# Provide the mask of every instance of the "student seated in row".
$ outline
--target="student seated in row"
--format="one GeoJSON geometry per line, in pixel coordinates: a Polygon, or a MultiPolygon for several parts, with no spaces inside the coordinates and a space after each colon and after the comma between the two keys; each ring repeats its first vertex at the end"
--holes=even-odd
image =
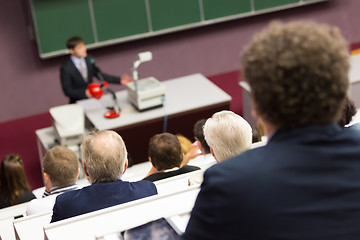
{"type": "Polygon", "coordinates": [[[128,164],[126,147],[124,142],[120,135],[113,131],[105,130],[104,131],[94,132],[85,137],[82,144],[82,158],[84,171],[91,185],[80,189],[64,193],[58,196],[55,203],[51,222],[55,222],[61,220],[127,202],[157,194],[156,186],[151,181],[125,182],[120,179],[123,174],[126,170],[128,164]]]}
{"type": "Polygon", "coordinates": [[[150,140],[149,145],[149,160],[152,164],[152,168],[144,179],[144,180],[155,181],[182,174],[197,170],[201,168],[194,166],[186,165],[182,167],[181,166],[183,159],[183,154],[180,143],[178,139],[175,135],[169,133],[155,134],[150,140]]]}
{"type": "Polygon", "coordinates": [[[206,141],[210,147],[210,150],[217,162],[222,162],[247,150],[251,148],[252,140],[252,129],[249,123],[244,119],[240,116],[231,111],[224,110],[216,113],[210,118],[206,122],[204,126],[204,136],[206,141]]]}
{"type": "Polygon", "coordinates": [[[215,164],[216,162],[215,158],[211,155],[210,148],[207,143],[204,136],[203,129],[205,123],[207,119],[199,119],[194,125],[193,131],[194,135],[195,141],[192,145],[191,151],[189,151],[189,153],[184,156],[184,159],[182,165],[183,166],[187,164],[198,166],[202,168],[202,166],[206,166],[207,167],[212,164],[215,164]],[[197,154],[193,154],[192,151],[193,151],[195,150],[197,154]]]}
{"type": "Polygon", "coordinates": [[[75,153],[67,147],[59,146],[55,146],[48,151],[45,156],[43,160],[43,167],[44,171],[43,175],[45,184],[45,191],[42,199],[35,199],[29,202],[26,211],[27,215],[37,214],[43,212],[48,212],[52,211],[57,196],[60,194],[77,189],[78,187],[76,184],[80,173],[79,164],[79,160],[75,153]]]}
{"type": "Polygon", "coordinates": [[[19,154],[9,154],[2,159],[0,173],[0,208],[3,208],[30,201],[36,197],[30,192],[30,188],[25,172],[22,159],[19,154]]]}

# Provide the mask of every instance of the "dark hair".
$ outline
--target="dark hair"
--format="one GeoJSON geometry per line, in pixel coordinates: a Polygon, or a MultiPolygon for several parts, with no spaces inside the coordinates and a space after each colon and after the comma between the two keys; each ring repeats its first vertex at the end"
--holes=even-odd
{"type": "Polygon", "coordinates": [[[75,36],[70,38],[67,40],[66,47],[69,49],[71,49],[76,48],[74,47],[80,43],[84,43],[84,41],[81,37],[77,36],[75,36]]]}
{"type": "Polygon", "coordinates": [[[27,180],[23,165],[23,162],[19,154],[9,154],[2,159],[0,173],[0,179],[1,195],[2,193],[1,200],[4,203],[10,203],[10,205],[15,205],[24,191],[30,191],[30,187],[27,180]]]}
{"type": "Polygon", "coordinates": [[[341,117],[339,121],[338,122],[339,125],[343,127],[351,122],[353,116],[356,114],[357,110],[355,106],[353,101],[347,97],[346,97],[344,105],[341,113],[341,117]]]}
{"type": "Polygon", "coordinates": [[[79,162],[78,158],[75,153],[71,150],[65,147],[60,146],[56,146],[49,150],[46,154],[44,158],[43,163],[44,172],[48,174],[50,178],[52,185],[58,187],[66,186],[72,184],[76,182],[78,176],[79,162]]]}
{"type": "Polygon", "coordinates": [[[161,134],[157,134],[153,136],[150,140],[149,145],[149,156],[154,167],[159,171],[170,169],[176,167],[180,167],[183,157],[183,155],[180,143],[178,139],[175,135],[168,133],[163,133],[161,134]]]}
{"type": "Polygon", "coordinates": [[[203,148],[204,149],[206,154],[209,153],[210,153],[210,148],[205,139],[203,130],[204,124],[205,126],[206,119],[202,119],[200,120],[199,120],[195,123],[193,131],[195,139],[196,140],[198,140],[201,144],[203,148]]]}
{"type": "Polygon", "coordinates": [[[256,126],[252,126],[252,143],[260,142],[261,140],[261,135],[257,127],[256,126]]]}
{"type": "Polygon", "coordinates": [[[347,45],[338,28],[308,22],[300,21],[286,24],[274,22],[264,31],[256,35],[244,51],[242,57],[244,77],[251,87],[251,92],[258,114],[269,123],[282,128],[292,128],[312,124],[323,124],[337,121],[348,87],[349,54],[347,45]]]}

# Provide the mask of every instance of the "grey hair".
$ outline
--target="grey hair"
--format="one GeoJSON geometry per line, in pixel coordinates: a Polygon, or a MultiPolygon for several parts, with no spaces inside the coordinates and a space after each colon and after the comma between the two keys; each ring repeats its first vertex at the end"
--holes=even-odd
{"type": "Polygon", "coordinates": [[[208,144],[211,148],[214,154],[217,161],[221,162],[229,158],[237,155],[243,152],[251,147],[252,139],[252,129],[249,123],[244,119],[240,116],[230,111],[222,111],[216,113],[210,118],[206,122],[204,126],[204,133],[205,139],[208,144]]]}
{"type": "Polygon", "coordinates": [[[85,137],[82,143],[82,159],[86,167],[91,183],[98,182],[111,181],[115,181],[119,179],[122,175],[124,171],[126,160],[127,162],[127,152],[125,144],[123,140],[120,135],[113,131],[107,130],[103,130],[105,131],[94,132],[85,137]]]}

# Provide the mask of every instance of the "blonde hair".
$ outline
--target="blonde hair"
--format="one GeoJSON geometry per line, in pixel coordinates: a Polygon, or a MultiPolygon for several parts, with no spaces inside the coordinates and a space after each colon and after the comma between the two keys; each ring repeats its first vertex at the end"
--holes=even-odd
{"type": "Polygon", "coordinates": [[[77,181],[78,175],[79,166],[79,162],[78,158],[74,152],[68,148],[61,146],[55,146],[48,151],[45,156],[43,162],[43,166],[44,172],[48,174],[50,178],[51,182],[54,187],[60,187],[69,185],[73,184],[77,181]]]}
{"type": "Polygon", "coordinates": [[[179,134],[176,135],[176,136],[178,139],[180,143],[183,153],[186,154],[189,152],[192,146],[192,142],[187,138],[179,134]]]}

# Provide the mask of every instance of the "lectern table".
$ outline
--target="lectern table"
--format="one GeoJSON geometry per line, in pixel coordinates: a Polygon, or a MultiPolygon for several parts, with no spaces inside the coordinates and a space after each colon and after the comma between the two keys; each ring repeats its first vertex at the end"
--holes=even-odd
{"type": "Polygon", "coordinates": [[[167,126],[166,131],[175,134],[179,133],[193,140],[193,126],[197,120],[210,117],[215,112],[229,109],[231,96],[226,93],[201,74],[193,74],[191,75],[169,80],[162,82],[166,88],[165,104],[163,107],[143,112],[139,112],[128,102],[126,90],[116,92],[117,101],[121,109],[121,114],[119,118],[111,119],[106,119],[103,114],[107,111],[106,107],[113,105],[112,99],[110,95],[105,95],[100,99],[90,99],[77,101],[84,106],[86,117],[95,129],[100,130],[110,129],[116,131],[123,137],[129,153],[129,157],[132,163],[137,163],[147,161],[148,143],[150,138],[157,133],[162,133],[164,128],[164,119],[167,115],[167,126]]]}

